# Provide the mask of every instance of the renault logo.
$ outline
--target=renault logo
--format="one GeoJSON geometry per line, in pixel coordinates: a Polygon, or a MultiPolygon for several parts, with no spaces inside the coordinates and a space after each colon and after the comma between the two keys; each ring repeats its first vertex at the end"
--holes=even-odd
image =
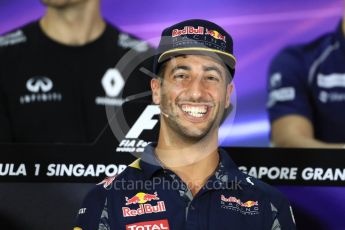
{"type": "Polygon", "coordinates": [[[114,97],[118,96],[123,88],[125,83],[120,72],[116,69],[108,69],[101,81],[103,87],[107,96],[110,97],[114,97]]]}

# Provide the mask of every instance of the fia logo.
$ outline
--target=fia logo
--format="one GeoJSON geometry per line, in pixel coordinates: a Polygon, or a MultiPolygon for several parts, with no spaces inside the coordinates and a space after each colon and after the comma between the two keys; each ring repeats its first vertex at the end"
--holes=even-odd
{"type": "Polygon", "coordinates": [[[128,132],[125,137],[125,139],[121,140],[118,147],[116,149],[117,152],[140,153],[144,151],[144,149],[150,142],[143,141],[138,139],[144,130],[153,130],[156,125],[158,122],[158,120],[153,118],[155,116],[160,114],[160,109],[158,105],[148,105],[128,132]]]}
{"type": "Polygon", "coordinates": [[[158,122],[158,120],[152,118],[156,115],[160,115],[160,109],[158,105],[148,105],[134,124],[129,131],[126,136],[126,138],[138,138],[143,131],[146,130],[152,130],[158,122]]]}
{"type": "Polygon", "coordinates": [[[53,84],[52,80],[46,77],[35,77],[31,78],[27,81],[26,86],[29,91],[33,93],[38,93],[40,92],[45,93],[49,91],[53,88],[53,84]]]}

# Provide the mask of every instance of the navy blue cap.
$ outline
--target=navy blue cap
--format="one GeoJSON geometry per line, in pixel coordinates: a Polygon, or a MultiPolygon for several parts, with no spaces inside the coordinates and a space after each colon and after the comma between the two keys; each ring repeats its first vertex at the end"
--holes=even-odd
{"type": "Polygon", "coordinates": [[[220,59],[225,63],[233,78],[234,75],[236,59],[233,54],[233,39],[224,29],[212,22],[199,19],[193,19],[178,23],[163,30],[158,48],[154,60],[154,73],[157,74],[160,65],[171,58],[176,56],[194,54],[211,56],[220,59]]]}

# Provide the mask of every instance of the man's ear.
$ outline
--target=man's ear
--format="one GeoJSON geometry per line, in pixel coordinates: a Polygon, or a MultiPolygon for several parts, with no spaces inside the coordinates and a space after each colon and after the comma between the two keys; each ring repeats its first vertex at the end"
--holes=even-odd
{"type": "Polygon", "coordinates": [[[154,104],[160,104],[160,91],[161,83],[159,78],[153,78],[151,81],[152,98],[154,104]]]}
{"type": "Polygon", "coordinates": [[[229,83],[227,86],[226,91],[226,95],[225,108],[229,108],[231,101],[231,94],[232,96],[234,86],[233,83],[229,83]]]}

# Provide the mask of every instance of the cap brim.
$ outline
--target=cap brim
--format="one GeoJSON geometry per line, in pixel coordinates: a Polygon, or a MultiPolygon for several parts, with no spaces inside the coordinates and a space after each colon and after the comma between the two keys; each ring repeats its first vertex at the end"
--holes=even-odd
{"type": "Polygon", "coordinates": [[[189,54],[206,55],[221,58],[225,63],[226,64],[233,69],[235,69],[236,59],[234,56],[228,53],[219,50],[208,48],[194,47],[190,47],[188,48],[178,48],[170,50],[167,51],[161,54],[158,59],[158,63],[161,63],[165,61],[171,57],[182,55],[191,55],[189,54]]]}

